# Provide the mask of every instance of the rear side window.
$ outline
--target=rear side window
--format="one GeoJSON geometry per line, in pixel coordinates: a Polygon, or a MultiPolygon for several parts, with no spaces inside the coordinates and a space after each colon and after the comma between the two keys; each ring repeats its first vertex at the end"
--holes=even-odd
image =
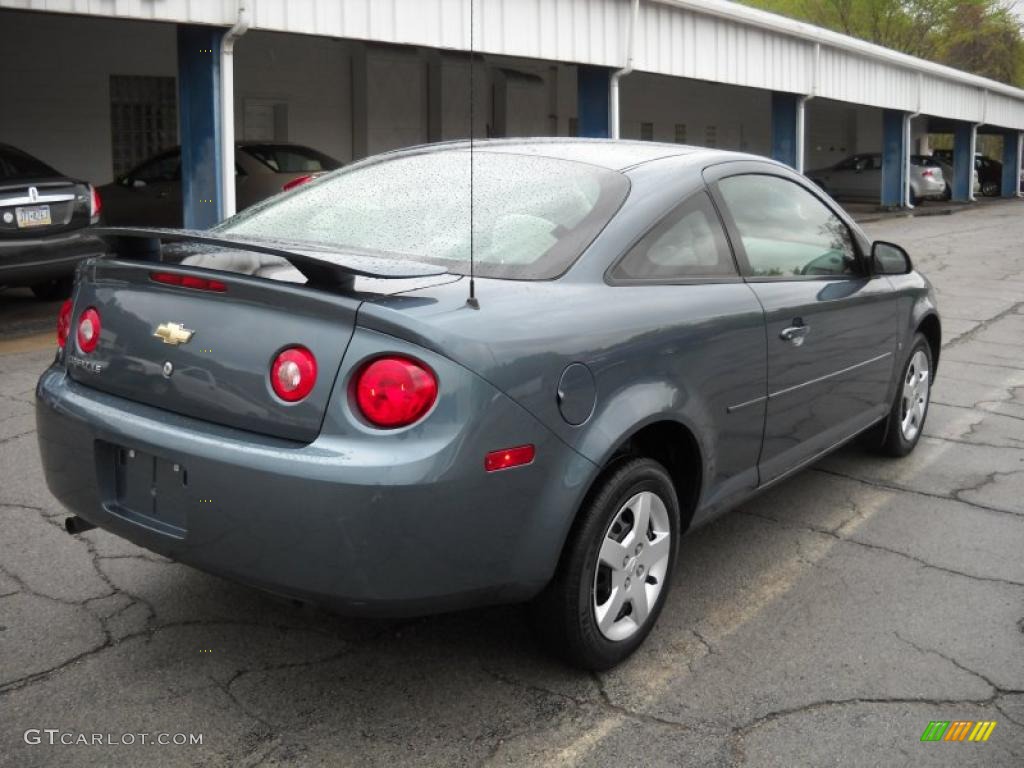
{"type": "Polygon", "coordinates": [[[9,146],[0,145],[0,181],[53,177],[60,177],[60,173],[28,154],[9,146]]]}
{"type": "Polygon", "coordinates": [[[645,280],[670,281],[675,279],[727,277],[737,275],[729,248],[716,213],[706,192],[702,191],[689,198],[665,218],[653,229],[612,269],[611,277],[616,280],[645,280]]]}
{"type": "Polygon", "coordinates": [[[752,174],[728,177],[718,182],[718,187],[739,233],[752,277],[844,276],[858,273],[856,257],[852,234],[846,224],[816,197],[797,183],[777,176],[752,174]]]}
{"type": "Polygon", "coordinates": [[[242,148],[244,152],[257,160],[275,173],[295,173],[328,171],[341,167],[339,162],[321,153],[306,147],[286,145],[250,145],[242,148]]]}

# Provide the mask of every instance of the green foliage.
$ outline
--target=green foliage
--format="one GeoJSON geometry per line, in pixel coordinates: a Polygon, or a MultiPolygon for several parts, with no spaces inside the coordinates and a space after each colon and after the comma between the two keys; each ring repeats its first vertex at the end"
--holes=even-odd
{"type": "Polygon", "coordinates": [[[742,0],[745,4],[804,21],[913,55],[1014,85],[1024,84],[1024,40],[1020,23],[1005,4],[1009,0],[742,0]]]}

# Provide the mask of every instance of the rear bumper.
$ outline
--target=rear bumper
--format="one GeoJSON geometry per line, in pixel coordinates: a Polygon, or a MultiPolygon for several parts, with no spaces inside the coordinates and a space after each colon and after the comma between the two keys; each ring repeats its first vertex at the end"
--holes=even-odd
{"type": "Polygon", "coordinates": [[[925,199],[932,199],[944,197],[946,186],[945,181],[940,181],[933,179],[919,179],[914,182],[913,186],[915,194],[919,197],[925,199]]]}
{"type": "Polygon", "coordinates": [[[104,253],[107,247],[100,238],[90,235],[87,229],[70,232],[35,238],[0,239],[0,286],[21,286],[71,276],[79,262],[104,253]]]}
{"type": "MultiPolygon", "coordinates": [[[[447,440],[409,450],[399,443],[380,450],[324,436],[307,445],[294,444],[171,414],[93,390],[70,379],[56,364],[43,374],[37,387],[38,438],[47,482],[54,495],[75,514],[136,544],[179,561],[274,592],[328,604],[352,614],[409,615],[527,599],[540,590],[554,571],[566,533],[595,467],[494,389],[487,393],[489,407],[477,416],[514,433],[514,440],[536,444],[538,460],[532,465],[490,474],[483,472],[483,454],[496,448],[486,428],[469,427],[447,440]],[[188,473],[182,535],[170,535],[166,528],[118,504],[112,446],[146,452],[182,466],[188,473]]],[[[491,388],[469,373],[476,387],[491,388]]]]}

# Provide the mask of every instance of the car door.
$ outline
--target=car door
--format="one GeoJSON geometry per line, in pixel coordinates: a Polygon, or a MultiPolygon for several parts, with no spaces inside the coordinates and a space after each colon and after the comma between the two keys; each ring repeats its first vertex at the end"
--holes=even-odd
{"type": "Polygon", "coordinates": [[[765,430],[759,463],[760,481],[764,484],[809,461],[886,415],[897,341],[897,302],[888,279],[871,275],[863,250],[864,245],[847,222],[796,175],[775,166],[747,163],[740,167],[719,166],[712,188],[722,210],[743,276],[758,298],[766,315],[767,377],[765,430]]]}
{"type": "Polygon", "coordinates": [[[850,187],[849,181],[853,174],[857,158],[851,157],[838,163],[826,172],[820,175],[820,180],[827,191],[834,197],[848,196],[850,187]]]}
{"type": "Polygon", "coordinates": [[[881,189],[880,158],[870,155],[858,155],[852,172],[848,176],[847,195],[852,198],[863,199],[879,199],[881,189]]]}
{"type": "Polygon", "coordinates": [[[183,218],[180,167],[180,152],[174,151],[160,155],[134,169],[120,181],[116,199],[110,201],[105,214],[107,222],[114,225],[137,226],[181,227],[183,218]]]}
{"type": "MultiPolygon", "coordinates": [[[[757,466],[764,420],[764,399],[758,397],[765,387],[764,315],[755,296],[741,279],[718,214],[705,188],[690,194],[659,221],[608,272],[607,281],[616,288],[615,302],[623,302],[660,318],[660,328],[651,328],[644,343],[636,345],[630,365],[616,364],[614,373],[598,379],[604,388],[629,387],[651,371],[663,370],[679,393],[678,408],[705,425],[702,436],[708,460],[702,486],[702,520],[727,507],[731,499],[748,494],[757,484],[757,466]]],[[[614,302],[607,310],[615,312],[614,302]]]]}

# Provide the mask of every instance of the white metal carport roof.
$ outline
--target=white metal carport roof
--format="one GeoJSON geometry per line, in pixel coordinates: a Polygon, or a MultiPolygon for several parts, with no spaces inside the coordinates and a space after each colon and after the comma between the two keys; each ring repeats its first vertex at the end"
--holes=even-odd
{"type": "MultiPolygon", "coordinates": [[[[807,94],[849,102],[1024,130],[1024,91],[820,28],[723,0],[642,0],[634,65],[637,70],[751,87],[807,94]]],[[[488,53],[617,67],[624,62],[629,0],[477,0],[475,49],[488,53]]],[[[252,28],[459,50],[469,48],[469,0],[249,0],[252,28]]],[[[228,26],[237,20],[237,0],[0,0],[0,7],[228,26]]]]}

